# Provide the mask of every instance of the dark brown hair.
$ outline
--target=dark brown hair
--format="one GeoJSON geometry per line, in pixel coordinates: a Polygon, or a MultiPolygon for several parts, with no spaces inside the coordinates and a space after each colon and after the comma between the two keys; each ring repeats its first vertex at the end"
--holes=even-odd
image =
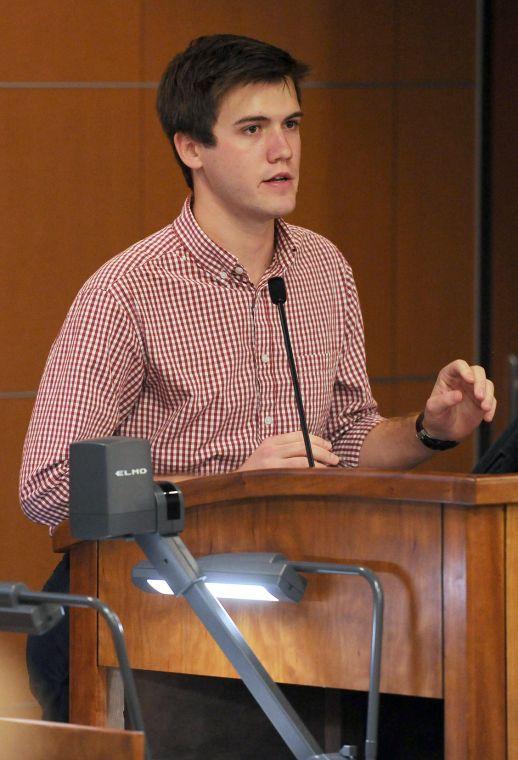
{"type": "Polygon", "coordinates": [[[299,102],[301,98],[300,83],[310,70],[307,65],[295,59],[287,52],[275,46],[251,38],[226,34],[197,37],[186,49],[174,57],[164,72],[159,85],[157,99],[157,110],[164,131],[172,145],[175,155],[189,187],[193,190],[192,171],[181,161],[174,144],[174,135],[178,132],[183,132],[206,146],[212,146],[216,144],[212,129],[217,119],[219,106],[223,96],[235,86],[256,83],[274,83],[289,79],[293,81],[299,102]]]}

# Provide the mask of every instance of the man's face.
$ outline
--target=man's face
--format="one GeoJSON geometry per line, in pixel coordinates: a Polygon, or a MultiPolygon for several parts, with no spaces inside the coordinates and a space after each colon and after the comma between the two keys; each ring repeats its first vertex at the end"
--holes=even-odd
{"type": "Polygon", "coordinates": [[[198,198],[203,202],[200,194],[208,193],[212,201],[233,215],[245,220],[263,222],[290,213],[295,207],[299,175],[300,151],[300,136],[299,127],[302,114],[293,83],[289,82],[251,84],[234,88],[223,97],[213,132],[217,142],[214,147],[198,146],[203,167],[195,174],[195,205],[198,198]]]}

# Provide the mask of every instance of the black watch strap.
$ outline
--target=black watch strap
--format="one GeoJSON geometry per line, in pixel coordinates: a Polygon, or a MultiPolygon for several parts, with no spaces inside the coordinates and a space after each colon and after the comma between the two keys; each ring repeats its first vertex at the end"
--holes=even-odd
{"type": "Polygon", "coordinates": [[[459,441],[445,440],[438,439],[431,437],[423,427],[424,412],[420,412],[422,413],[417,417],[415,425],[416,429],[416,436],[427,448],[438,451],[444,451],[453,448],[459,444],[459,441]]]}

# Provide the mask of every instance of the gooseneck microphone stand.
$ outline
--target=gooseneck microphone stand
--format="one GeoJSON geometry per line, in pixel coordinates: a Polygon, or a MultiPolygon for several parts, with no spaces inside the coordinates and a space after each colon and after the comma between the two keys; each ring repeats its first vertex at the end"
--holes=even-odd
{"type": "Polygon", "coordinates": [[[309,467],[315,467],[303,404],[289,333],[286,315],[284,305],[286,301],[286,289],[284,281],[282,277],[273,277],[268,280],[268,287],[270,296],[272,303],[278,307],[285,347],[293,385],[297,409],[304,441],[309,467]]]}

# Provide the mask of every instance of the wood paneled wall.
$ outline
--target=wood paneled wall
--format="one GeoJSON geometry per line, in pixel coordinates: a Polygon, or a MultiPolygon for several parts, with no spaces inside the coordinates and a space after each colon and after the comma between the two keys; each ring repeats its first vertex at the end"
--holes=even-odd
{"type": "MultiPolygon", "coordinates": [[[[390,415],[421,408],[438,368],[457,355],[473,359],[474,287],[474,90],[475,0],[368,0],[267,0],[249,5],[238,0],[22,0],[1,0],[2,42],[0,49],[0,159],[3,180],[0,187],[2,233],[0,407],[2,414],[0,577],[18,579],[39,587],[55,563],[45,528],[31,525],[19,512],[16,483],[23,437],[47,353],[78,287],[100,264],[133,242],[169,222],[179,210],[187,190],[154,114],[155,85],[168,60],[195,36],[222,31],[251,35],[286,47],[313,67],[304,95],[303,174],[298,208],[292,219],[331,238],[341,247],[356,272],[366,322],[369,369],[382,411],[390,415]]],[[[5,674],[8,661],[15,663],[11,689],[0,695],[0,707],[30,699],[18,673],[22,670],[22,639],[1,635],[0,668],[5,674]]],[[[467,444],[433,463],[438,469],[469,469],[473,448],[467,444]]]]}

